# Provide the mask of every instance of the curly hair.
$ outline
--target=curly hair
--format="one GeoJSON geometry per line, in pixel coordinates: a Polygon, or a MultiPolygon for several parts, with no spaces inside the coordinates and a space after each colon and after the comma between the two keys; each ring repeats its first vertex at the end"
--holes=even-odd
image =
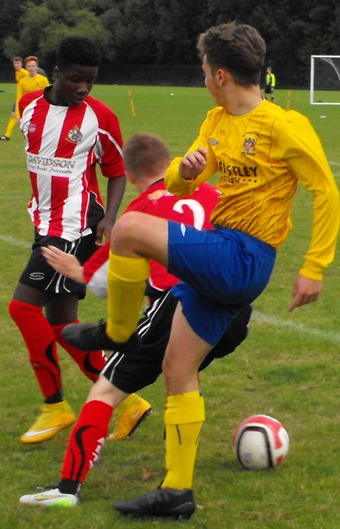
{"type": "Polygon", "coordinates": [[[81,36],[70,36],[63,39],[60,44],[57,51],[57,66],[60,68],[76,64],[84,66],[91,66],[98,67],[101,62],[101,54],[96,44],[89,38],[81,36]]]}

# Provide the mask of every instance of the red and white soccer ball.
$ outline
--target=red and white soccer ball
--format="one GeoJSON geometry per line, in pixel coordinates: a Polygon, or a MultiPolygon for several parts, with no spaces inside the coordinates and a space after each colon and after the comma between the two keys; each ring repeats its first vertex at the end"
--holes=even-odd
{"type": "Polygon", "coordinates": [[[274,468],[282,464],[287,455],[289,447],[289,437],[287,432],[279,421],[269,416],[263,415],[254,415],[242,421],[238,426],[233,436],[232,443],[234,452],[238,460],[242,466],[249,470],[265,470],[274,468]]]}

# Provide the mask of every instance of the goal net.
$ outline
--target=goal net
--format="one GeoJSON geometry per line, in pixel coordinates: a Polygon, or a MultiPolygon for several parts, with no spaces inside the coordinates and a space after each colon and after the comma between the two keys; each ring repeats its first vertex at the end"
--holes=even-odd
{"type": "Polygon", "coordinates": [[[310,103],[313,105],[340,105],[340,55],[311,55],[310,88],[310,103]]]}

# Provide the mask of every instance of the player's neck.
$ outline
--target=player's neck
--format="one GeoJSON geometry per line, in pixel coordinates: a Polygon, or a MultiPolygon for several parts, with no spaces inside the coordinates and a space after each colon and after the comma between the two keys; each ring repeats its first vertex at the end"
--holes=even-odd
{"type": "Polygon", "coordinates": [[[231,115],[237,116],[245,114],[249,112],[258,106],[262,102],[262,98],[259,86],[243,87],[238,86],[237,90],[231,91],[226,95],[225,107],[231,115]]]}

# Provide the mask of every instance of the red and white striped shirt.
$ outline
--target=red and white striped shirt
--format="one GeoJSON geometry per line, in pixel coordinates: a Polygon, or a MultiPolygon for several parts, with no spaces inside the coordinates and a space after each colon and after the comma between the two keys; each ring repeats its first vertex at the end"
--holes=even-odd
{"type": "Polygon", "coordinates": [[[90,227],[96,225],[104,214],[104,206],[100,195],[96,173],[96,163],[100,164],[102,174],[107,178],[122,177],[125,173],[122,154],[122,137],[118,119],[111,109],[95,98],[88,96],[80,105],[73,107],[51,105],[45,98],[43,91],[24,95],[20,101],[21,123],[20,127],[25,136],[27,164],[32,188],[32,196],[27,208],[38,234],[63,238],[72,242],[90,233],[90,227]]]}

